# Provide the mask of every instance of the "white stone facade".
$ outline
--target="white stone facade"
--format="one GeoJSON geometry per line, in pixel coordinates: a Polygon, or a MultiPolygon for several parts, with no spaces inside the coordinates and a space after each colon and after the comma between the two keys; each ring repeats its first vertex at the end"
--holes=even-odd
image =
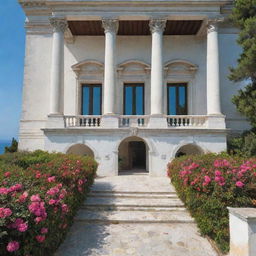
{"type": "Polygon", "coordinates": [[[98,174],[108,176],[117,175],[120,168],[120,144],[129,137],[136,141],[144,141],[146,153],[146,169],[151,175],[158,176],[165,175],[166,165],[183,146],[185,153],[198,149],[201,153],[210,152],[220,152],[226,150],[226,137],[228,132],[240,132],[249,127],[247,121],[238,114],[230,100],[239,88],[228,80],[229,66],[235,65],[240,50],[236,43],[237,31],[223,21],[230,11],[233,1],[223,0],[199,0],[181,1],[173,0],[159,1],[89,0],[85,1],[65,0],[19,0],[27,16],[26,25],[27,31],[23,99],[23,110],[20,125],[19,150],[32,150],[39,149],[52,151],[68,152],[73,145],[87,145],[83,152],[92,152],[99,163],[98,174]],[[144,115],[124,115],[124,83],[144,83],[144,115]],[[167,83],[187,83],[187,115],[167,115],[167,83]],[[81,115],[82,99],[82,88],[84,84],[102,84],[102,115],[81,115]],[[174,21],[183,21],[190,23],[185,30],[179,29],[172,35],[174,21]],[[136,27],[143,23],[150,33],[146,35],[138,34],[136,27]],[[81,24],[86,24],[91,27],[81,34],[74,32],[81,29],[81,24]],[[188,34],[195,24],[194,20],[201,23],[195,33],[188,34]],[[128,30],[128,24],[134,24],[128,30]],[[98,34],[101,29],[103,34],[98,34]]]}

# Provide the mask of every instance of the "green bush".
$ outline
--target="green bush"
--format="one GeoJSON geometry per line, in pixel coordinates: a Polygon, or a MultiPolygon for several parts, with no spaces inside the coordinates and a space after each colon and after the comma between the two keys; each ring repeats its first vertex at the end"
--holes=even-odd
{"type": "Polygon", "coordinates": [[[226,253],[229,249],[229,220],[227,207],[255,207],[256,191],[256,159],[247,160],[239,157],[232,157],[226,154],[215,155],[214,153],[201,156],[186,156],[173,160],[168,166],[168,174],[178,194],[195,219],[202,234],[211,237],[216,243],[222,252],[226,253]]]}
{"type": "Polygon", "coordinates": [[[97,164],[92,158],[58,154],[51,154],[41,151],[37,151],[32,153],[21,153],[7,154],[0,159],[0,255],[39,256],[52,255],[64,238],[76,212],[83,201],[89,189],[92,184],[96,173],[97,164]]]}
{"type": "Polygon", "coordinates": [[[256,133],[252,131],[247,131],[240,136],[232,138],[228,140],[228,150],[230,154],[235,154],[240,156],[249,157],[256,157],[256,133]]]}

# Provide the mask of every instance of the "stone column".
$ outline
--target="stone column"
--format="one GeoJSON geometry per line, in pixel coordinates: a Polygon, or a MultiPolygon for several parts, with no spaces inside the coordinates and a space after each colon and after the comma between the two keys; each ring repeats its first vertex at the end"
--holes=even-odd
{"type": "Polygon", "coordinates": [[[207,114],[210,115],[221,115],[220,90],[220,86],[219,63],[219,58],[218,35],[218,30],[217,21],[209,21],[208,23],[207,38],[207,114]]]}
{"type": "Polygon", "coordinates": [[[106,115],[113,115],[115,111],[114,112],[115,102],[115,95],[116,73],[116,62],[115,58],[116,50],[116,36],[118,29],[118,20],[114,19],[104,19],[103,18],[102,23],[105,33],[105,58],[104,81],[104,101],[103,114],[106,115]]]}
{"type": "MultiPolygon", "coordinates": [[[[60,109],[61,101],[61,93],[63,85],[64,67],[64,33],[67,27],[68,27],[67,22],[65,19],[61,18],[50,18],[50,24],[51,24],[53,28],[52,49],[52,61],[51,72],[50,95],[50,115],[57,115],[62,114],[62,110],[60,109]]],[[[42,54],[44,54],[43,51],[42,54]]]]}
{"type": "Polygon", "coordinates": [[[163,81],[164,83],[163,74],[163,32],[165,28],[166,24],[166,20],[160,19],[153,19],[151,20],[150,21],[150,28],[152,35],[152,45],[151,68],[151,115],[162,115],[163,113],[163,81]]]}

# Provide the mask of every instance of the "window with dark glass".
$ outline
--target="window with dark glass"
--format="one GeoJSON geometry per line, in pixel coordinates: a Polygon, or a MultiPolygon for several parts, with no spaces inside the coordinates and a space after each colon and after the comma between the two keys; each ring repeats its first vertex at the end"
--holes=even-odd
{"type": "Polygon", "coordinates": [[[102,86],[99,84],[93,84],[91,85],[83,85],[82,88],[82,107],[81,114],[84,115],[101,115],[102,113],[102,90],[102,86]]]}
{"type": "Polygon", "coordinates": [[[125,84],[124,87],[124,115],[144,115],[144,84],[125,84]]]}
{"type": "Polygon", "coordinates": [[[167,87],[167,93],[168,111],[168,115],[187,115],[187,84],[185,83],[169,83],[167,87]]]}

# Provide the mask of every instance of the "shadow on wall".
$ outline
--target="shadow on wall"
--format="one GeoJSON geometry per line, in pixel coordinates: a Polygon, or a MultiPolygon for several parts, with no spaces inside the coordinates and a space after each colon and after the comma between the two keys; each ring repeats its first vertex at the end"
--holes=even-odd
{"type": "Polygon", "coordinates": [[[198,146],[194,144],[188,144],[183,146],[176,152],[175,157],[175,158],[187,155],[200,155],[204,154],[204,151],[198,146]]]}
{"type": "Polygon", "coordinates": [[[89,156],[93,158],[94,158],[94,152],[87,146],[83,144],[77,144],[72,146],[67,150],[67,154],[70,154],[82,156],[89,156]]]}

